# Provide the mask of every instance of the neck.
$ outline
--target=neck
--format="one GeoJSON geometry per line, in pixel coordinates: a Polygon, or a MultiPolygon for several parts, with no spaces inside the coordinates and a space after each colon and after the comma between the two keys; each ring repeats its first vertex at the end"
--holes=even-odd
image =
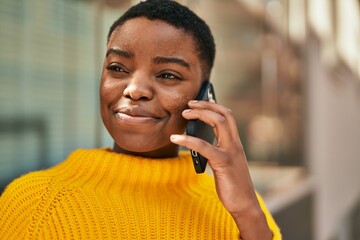
{"type": "Polygon", "coordinates": [[[178,145],[172,144],[167,145],[161,148],[155,150],[143,152],[137,152],[129,150],[124,149],[119,146],[115,143],[114,144],[113,151],[119,153],[121,153],[129,155],[138,156],[148,158],[170,158],[177,157],[178,155],[179,149],[178,145]]]}

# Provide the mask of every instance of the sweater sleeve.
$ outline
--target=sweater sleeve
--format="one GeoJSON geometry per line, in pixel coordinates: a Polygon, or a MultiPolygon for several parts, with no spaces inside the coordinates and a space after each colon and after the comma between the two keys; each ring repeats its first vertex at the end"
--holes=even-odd
{"type": "Polygon", "coordinates": [[[260,205],[266,217],[268,225],[271,230],[273,234],[273,240],[282,240],[282,238],[280,230],[276,223],[271,214],[267,208],[264,201],[260,195],[260,194],[257,193],[257,197],[260,205]]]}
{"type": "Polygon", "coordinates": [[[51,184],[49,178],[42,177],[36,172],[34,172],[23,176],[15,180],[6,187],[0,198],[0,236],[4,239],[25,239],[31,238],[32,232],[35,227],[37,217],[49,191],[48,190],[51,184]]]}

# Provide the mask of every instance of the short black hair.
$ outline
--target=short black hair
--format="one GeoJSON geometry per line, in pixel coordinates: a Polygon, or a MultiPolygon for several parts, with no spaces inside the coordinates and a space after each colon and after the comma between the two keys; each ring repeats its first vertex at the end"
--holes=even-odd
{"type": "Polygon", "coordinates": [[[129,8],[121,17],[116,20],[110,28],[108,35],[108,41],[116,28],[122,25],[128,20],[139,17],[145,17],[150,20],[161,20],[192,35],[195,41],[196,46],[199,53],[199,57],[201,61],[204,61],[205,65],[204,73],[208,78],[214,63],[215,53],[215,43],[209,26],[199,17],[192,11],[189,8],[171,0],[146,0],[148,1],[143,1],[129,8]]]}

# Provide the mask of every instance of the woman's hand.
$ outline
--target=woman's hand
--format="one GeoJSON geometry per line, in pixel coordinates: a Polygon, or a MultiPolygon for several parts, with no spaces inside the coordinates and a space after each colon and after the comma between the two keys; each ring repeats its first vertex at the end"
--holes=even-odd
{"type": "Polygon", "coordinates": [[[198,119],[208,124],[213,127],[217,142],[216,146],[212,145],[201,139],[185,135],[171,135],[171,142],[181,145],[198,152],[209,160],[208,162],[213,171],[214,175],[217,193],[224,206],[230,213],[233,217],[239,229],[241,229],[241,239],[247,240],[254,239],[263,239],[261,240],[271,239],[271,233],[266,221],[265,216],[261,209],[256,196],[249,172],[246,157],[238,133],[236,122],[230,109],[224,107],[218,104],[206,101],[199,101],[195,100],[188,103],[190,108],[183,111],[183,117],[189,120],[194,119],[198,119]]]}

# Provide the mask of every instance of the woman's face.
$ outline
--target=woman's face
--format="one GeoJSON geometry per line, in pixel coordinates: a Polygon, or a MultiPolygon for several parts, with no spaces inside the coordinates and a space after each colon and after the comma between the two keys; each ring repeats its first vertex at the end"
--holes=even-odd
{"type": "Polygon", "coordinates": [[[114,151],[122,152],[149,157],[169,157],[176,156],[178,147],[170,142],[170,134],[183,134],[187,121],[181,116],[181,112],[187,108],[188,101],[195,98],[201,87],[203,74],[200,61],[192,36],[160,20],[151,20],[141,17],[126,21],[122,26],[117,28],[112,34],[108,43],[106,56],[103,67],[100,90],[100,104],[102,120],[115,142],[114,151]]]}

